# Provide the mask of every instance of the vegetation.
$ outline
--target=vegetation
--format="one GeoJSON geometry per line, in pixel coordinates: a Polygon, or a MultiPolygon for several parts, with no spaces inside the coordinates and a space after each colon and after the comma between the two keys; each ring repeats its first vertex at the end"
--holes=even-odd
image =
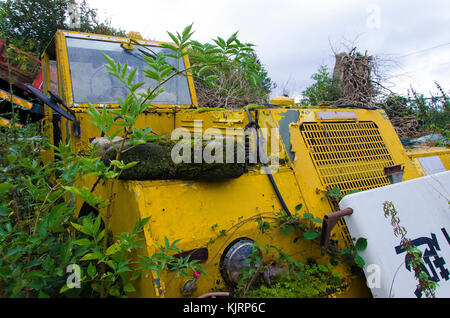
{"type": "Polygon", "coordinates": [[[279,277],[272,283],[270,287],[264,284],[253,290],[249,291],[248,297],[253,298],[308,298],[323,297],[327,295],[330,291],[334,291],[333,287],[337,287],[341,285],[342,281],[337,272],[333,270],[333,265],[316,264],[308,265],[301,264],[294,275],[287,275],[279,277]]]}
{"type": "MultiPolygon", "coordinates": [[[[136,70],[129,71],[126,65],[122,65],[105,56],[106,66],[109,72],[123,83],[129,91],[128,97],[119,101],[120,108],[115,110],[105,108],[99,111],[90,103],[88,112],[94,125],[100,129],[110,142],[121,133],[123,138],[120,144],[112,144],[116,152],[115,158],[107,165],[97,156],[95,147],[88,149],[83,153],[70,152],[70,144],[55,146],[48,143],[46,138],[39,138],[38,125],[27,125],[24,129],[17,127],[1,130],[0,167],[3,173],[0,177],[0,288],[2,297],[56,297],[60,296],[107,297],[119,297],[134,290],[133,282],[140,277],[142,271],[155,270],[158,275],[171,266],[179,275],[186,275],[187,271],[203,271],[194,261],[172,257],[168,254],[177,250],[176,241],[171,243],[166,240],[159,246],[160,251],[137,261],[132,257],[142,247],[142,230],[148,220],[138,220],[132,233],[119,233],[113,238],[109,226],[115,182],[122,172],[134,166],[138,162],[125,163],[120,159],[125,146],[132,148],[155,139],[151,128],[139,129],[134,127],[137,118],[162,91],[162,85],[173,77],[191,72],[200,77],[204,68],[242,59],[241,52],[252,52],[250,45],[240,43],[234,35],[224,47],[201,44],[191,40],[191,25],[179,33],[169,33],[176,45],[166,45],[170,53],[153,58],[148,57],[146,75],[157,82],[156,86],[141,94],[135,92],[144,83],[132,84],[136,70]],[[164,61],[167,55],[179,59],[186,54],[181,48],[191,46],[202,52],[214,51],[218,54],[211,58],[207,56],[198,63],[194,63],[187,69],[174,69],[164,61]],[[109,195],[105,198],[97,197],[87,188],[77,186],[77,180],[88,176],[109,182],[109,195]],[[89,215],[75,219],[73,202],[74,196],[84,201],[92,208],[89,215]],[[52,150],[57,160],[45,164],[41,162],[39,149],[52,150]],[[114,119],[117,115],[121,118],[113,129],[114,119]],[[78,281],[69,281],[67,270],[73,279],[78,277],[78,281]]],[[[258,67],[252,64],[247,68],[243,63],[238,71],[252,78],[258,67]]],[[[213,85],[215,77],[209,75],[202,80],[213,85]]]]}
{"type": "Polygon", "coordinates": [[[221,107],[231,109],[235,109],[240,108],[251,103],[267,103],[269,94],[275,85],[268,76],[267,72],[263,67],[255,52],[250,45],[248,49],[242,49],[243,42],[236,41],[237,33],[235,33],[227,40],[219,38],[215,41],[215,45],[223,49],[228,48],[228,52],[230,52],[242,50],[239,59],[231,59],[227,57],[221,56],[219,51],[215,50],[211,50],[212,46],[203,51],[198,49],[196,46],[192,46],[189,55],[191,62],[196,63],[200,63],[206,58],[222,58],[222,61],[213,68],[203,68],[199,74],[200,76],[194,75],[194,78],[198,101],[200,107],[221,107]],[[215,85],[212,85],[203,79],[209,77],[215,78],[215,85]],[[247,72],[253,68],[251,73],[247,72]],[[244,68],[240,67],[245,64],[244,68]]]}
{"type": "Polygon", "coordinates": [[[428,273],[424,271],[425,264],[422,258],[422,252],[416,247],[412,245],[412,240],[406,237],[407,231],[400,223],[399,217],[397,216],[398,212],[392,202],[388,201],[383,203],[383,209],[385,218],[389,219],[393,228],[394,235],[400,238],[400,246],[406,251],[406,255],[405,259],[408,263],[414,273],[414,275],[418,282],[417,289],[421,295],[422,291],[427,298],[434,298],[436,290],[438,286],[437,283],[429,279],[428,273]]]}
{"type": "Polygon", "coordinates": [[[68,196],[69,192],[78,193],[86,199],[91,206],[99,208],[108,203],[75,186],[75,182],[82,176],[106,176],[109,168],[89,153],[84,156],[70,152],[70,145],[57,147],[49,145],[45,140],[38,137],[38,129],[36,125],[30,124],[23,128],[15,127],[1,131],[0,160],[0,168],[3,172],[0,178],[0,291],[1,297],[73,297],[77,296],[98,297],[101,284],[105,284],[105,295],[118,296],[132,289],[131,281],[137,278],[136,273],[131,276],[129,253],[139,248],[140,234],[147,220],[138,221],[132,233],[124,233],[118,236],[114,243],[109,232],[104,229],[100,215],[92,213],[78,219],[74,219],[74,208],[68,196]],[[41,163],[39,148],[50,148],[60,160],[45,164],[41,163]],[[75,272],[79,273],[77,282],[71,281],[66,277],[75,272]],[[108,249],[102,251],[103,243],[107,242],[108,249]],[[69,288],[71,283],[81,288],[69,288]],[[107,265],[107,269],[102,272],[103,263],[107,265]]]}
{"type": "Polygon", "coordinates": [[[319,105],[325,103],[333,103],[340,99],[343,95],[342,87],[340,87],[338,79],[334,79],[330,74],[327,66],[323,65],[319,67],[318,71],[310,77],[315,81],[312,85],[303,90],[302,93],[303,98],[300,103],[303,105],[319,105]]]}
{"type": "MultiPolygon", "coordinates": [[[[436,96],[426,97],[412,88],[408,92],[406,96],[403,96],[390,92],[386,96],[382,90],[377,90],[377,95],[373,98],[377,100],[374,104],[375,107],[385,110],[387,114],[395,126],[397,121],[404,122],[402,119],[413,119],[418,123],[410,129],[413,132],[407,137],[411,138],[427,132],[436,132],[442,134],[448,139],[450,136],[450,102],[449,93],[445,92],[439,83],[434,82],[440,94],[436,96]]],[[[315,74],[311,75],[314,83],[301,92],[303,97],[300,103],[304,105],[339,104],[339,100],[345,100],[345,94],[340,80],[332,77],[326,66],[322,65],[315,74]]]]}
{"type": "Polygon", "coordinates": [[[81,1],[78,5],[74,0],[69,1],[63,0],[1,0],[0,5],[0,38],[7,38],[9,43],[19,48],[36,56],[40,56],[46,46],[55,34],[56,30],[61,29],[104,34],[111,35],[125,35],[125,31],[112,27],[110,21],[99,21],[96,10],[89,7],[86,0],[81,1]],[[79,21],[72,21],[69,17],[70,10],[77,10],[79,14],[79,21]]]}
{"type": "Polygon", "coordinates": [[[436,87],[440,93],[440,96],[436,96],[426,97],[422,94],[418,92],[412,87],[408,92],[407,96],[391,95],[387,96],[379,105],[384,110],[391,119],[407,118],[412,116],[418,119],[418,132],[436,132],[446,136],[447,139],[450,138],[450,99],[447,93],[444,91],[439,83],[435,82],[436,87]]]}
{"type": "MultiPolygon", "coordinates": [[[[316,245],[316,249],[320,249],[319,241],[322,220],[311,213],[303,213],[302,217],[298,213],[302,207],[300,203],[296,208],[296,213],[291,217],[287,216],[283,210],[273,216],[269,214],[256,216],[251,219],[256,221],[258,228],[262,235],[269,235],[270,243],[263,247],[255,242],[252,252],[248,255],[240,274],[240,281],[235,290],[235,296],[240,297],[256,297],[269,298],[273,297],[288,298],[294,298],[323,297],[340,289],[344,289],[348,285],[339,275],[335,269],[339,262],[344,262],[363,269],[365,262],[357,252],[367,249],[367,239],[359,238],[351,248],[337,249],[335,245],[328,253],[329,263],[319,264],[313,258],[305,259],[303,263],[295,260],[280,248],[273,244],[277,235],[294,236],[294,243],[304,240],[316,245]],[[279,257],[270,255],[273,249],[279,257]],[[279,272],[283,274],[274,274],[279,272]]],[[[247,219],[237,223],[242,225],[251,220],[247,219]]],[[[228,235],[226,231],[221,235],[228,235]]],[[[326,252],[322,251],[322,257],[326,252]]]]}

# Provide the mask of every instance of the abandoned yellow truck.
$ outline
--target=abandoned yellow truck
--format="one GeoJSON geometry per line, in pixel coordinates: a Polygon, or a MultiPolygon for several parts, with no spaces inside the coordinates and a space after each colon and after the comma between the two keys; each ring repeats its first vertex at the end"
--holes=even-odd
{"type": "MultiPolygon", "coordinates": [[[[407,181],[423,176],[424,172],[403,147],[384,110],[346,105],[306,107],[295,106],[289,98],[276,98],[266,105],[252,105],[240,110],[203,110],[198,105],[192,76],[177,75],[166,84],[165,89],[137,119],[136,128],[149,128],[160,136],[173,136],[174,131],[193,136],[209,134],[222,136],[222,141],[239,141],[251,153],[257,153],[266,160],[253,161],[246,155],[244,159],[245,167],[217,180],[171,178],[164,180],[147,180],[138,177],[120,178],[114,185],[114,198],[111,202],[109,227],[115,235],[131,231],[137,219],[151,217],[144,230],[146,248],[141,256],[149,256],[158,251],[157,245],[178,240],[179,257],[198,261],[206,273],[195,272],[192,277],[178,276],[170,269],[158,275],[152,272],[139,278],[131,297],[189,297],[232,296],[234,288],[239,284],[241,270],[253,266],[248,259],[254,252],[254,247],[259,246],[266,269],[263,279],[267,282],[279,275],[287,275],[287,269],[278,261],[281,254],[291,260],[308,264],[333,264],[333,269],[340,278],[339,283],[329,284],[321,296],[336,297],[371,297],[364,274],[357,264],[344,262],[333,263],[336,251],[353,248],[358,238],[351,237],[341,216],[352,212],[338,208],[339,196],[350,192],[367,190],[390,185],[398,177],[407,181]],[[296,227],[274,227],[272,223],[290,225],[289,220],[297,216],[310,227],[303,231],[296,227]],[[317,235],[312,232],[319,227],[317,235]]],[[[164,49],[164,43],[144,40],[64,31],[58,31],[42,55],[44,91],[52,95],[35,93],[46,103],[43,126],[49,127],[51,142],[69,144],[72,152],[82,152],[95,140],[102,137],[101,131],[91,122],[87,100],[98,109],[120,107],[117,99],[127,97],[122,86],[107,71],[103,54],[137,69],[136,78],[143,82],[147,81],[142,70],[145,66],[139,58],[144,47],[157,54],[164,49]]],[[[109,183],[95,186],[95,193],[107,199],[109,183]]],[[[441,150],[439,154],[447,170],[450,166],[448,150],[441,150]]],[[[80,185],[92,189],[96,179],[83,179],[80,185]]],[[[75,199],[76,213],[81,213],[83,202],[75,199]]],[[[189,66],[189,58],[185,54],[181,62],[189,66]]],[[[43,153],[44,160],[54,160],[49,153],[43,153]]]]}

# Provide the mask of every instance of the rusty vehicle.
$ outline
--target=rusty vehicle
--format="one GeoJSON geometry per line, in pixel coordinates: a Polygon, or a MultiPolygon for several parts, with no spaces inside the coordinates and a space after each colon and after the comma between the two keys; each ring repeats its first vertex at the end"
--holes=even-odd
{"type": "MultiPolygon", "coordinates": [[[[354,190],[363,191],[391,184],[393,175],[400,172],[402,181],[420,177],[424,172],[403,147],[387,115],[383,110],[348,106],[296,106],[287,98],[272,99],[270,104],[250,107],[240,110],[212,110],[200,112],[192,76],[173,78],[168,94],[161,96],[138,118],[136,126],[140,128],[150,127],[160,135],[170,136],[175,129],[182,128],[191,133],[201,133],[212,128],[222,133],[233,131],[233,138],[241,138],[249,129],[262,138],[261,129],[267,129],[264,137],[265,147],[256,142],[257,149],[272,149],[265,153],[268,159],[277,161],[276,169],[260,164],[249,165],[247,170],[239,177],[222,180],[120,180],[116,183],[115,197],[111,204],[112,215],[109,227],[115,235],[132,229],[137,219],[152,216],[144,229],[146,248],[143,255],[151,256],[157,249],[156,243],[179,240],[178,247],[183,251],[177,257],[190,257],[198,261],[208,274],[192,277],[177,277],[172,271],[140,278],[132,297],[197,297],[219,292],[229,292],[237,282],[238,273],[255,242],[260,246],[275,246],[298,261],[313,260],[318,263],[329,263],[331,257],[328,248],[332,239],[337,249],[350,248],[354,243],[342,218],[349,211],[340,211],[336,199],[325,194],[334,188],[344,194],[354,190]],[[256,220],[309,213],[323,221],[322,232],[316,243],[310,240],[295,239],[303,235],[296,230],[289,235],[277,234],[272,229],[262,234],[256,220]]],[[[97,107],[118,108],[117,98],[122,94],[120,87],[106,71],[102,51],[117,60],[139,68],[142,64],[131,54],[126,54],[122,45],[128,38],[63,31],[58,31],[42,55],[43,91],[54,103],[67,105],[68,109],[45,107],[43,121],[50,129],[52,142],[70,144],[72,152],[81,152],[101,133],[89,120],[87,99],[97,107]],[[56,72],[51,72],[52,65],[56,68],[56,72]]],[[[341,285],[331,289],[328,296],[349,297],[371,297],[363,276],[352,264],[340,263],[335,268],[342,280],[341,285]]],[[[161,42],[139,40],[140,45],[150,47],[155,52],[161,49],[161,42]]],[[[441,158],[447,170],[450,166],[449,153],[442,149],[441,158]]],[[[96,187],[96,194],[106,197],[106,185],[96,187]]],[[[85,179],[81,185],[91,189],[95,180],[85,179]]],[[[266,257],[267,261],[276,259],[276,251],[271,249],[266,257]]],[[[83,202],[75,202],[78,214],[83,202]]],[[[185,56],[182,62],[188,65],[190,60],[185,56]]],[[[53,160],[47,153],[45,160],[53,160]]]]}
{"type": "Polygon", "coordinates": [[[42,85],[42,78],[41,63],[39,59],[11,45],[7,47],[4,40],[0,38],[0,126],[7,127],[10,123],[11,114],[7,115],[14,107],[18,114],[19,122],[17,125],[23,124],[29,121],[37,121],[42,118],[43,110],[41,105],[28,90],[26,84],[32,85],[37,89],[41,89],[42,85]]]}

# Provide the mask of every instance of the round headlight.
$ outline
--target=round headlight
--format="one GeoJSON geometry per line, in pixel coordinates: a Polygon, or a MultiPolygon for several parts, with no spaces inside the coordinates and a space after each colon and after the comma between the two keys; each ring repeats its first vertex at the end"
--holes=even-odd
{"type": "Polygon", "coordinates": [[[220,266],[220,270],[223,277],[226,283],[233,286],[239,282],[239,275],[243,268],[251,266],[249,263],[243,263],[253,252],[254,247],[255,249],[254,241],[248,238],[239,238],[226,247],[221,259],[220,266]]]}

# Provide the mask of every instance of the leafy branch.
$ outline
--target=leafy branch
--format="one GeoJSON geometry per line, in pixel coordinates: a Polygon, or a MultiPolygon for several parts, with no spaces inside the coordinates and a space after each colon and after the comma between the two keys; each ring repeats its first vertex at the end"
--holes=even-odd
{"type": "Polygon", "coordinates": [[[406,252],[406,259],[412,268],[414,272],[415,277],[418,281],[417,288],[425,293],[426,297],[434,298],[437,286],[436,282],[430,280],[427,274],[423,271],[424,263],[422,256],[422,252],[416,247],[412,245],[411,239],[407,238],[407,230],[400,223],[397,210],[391,201],[385,201],[383,204],[383,209],[385,218],[390,218],[391,224],[394,230],[394,234],[396,237],[400,237],[400,245],[406,252]]]}

